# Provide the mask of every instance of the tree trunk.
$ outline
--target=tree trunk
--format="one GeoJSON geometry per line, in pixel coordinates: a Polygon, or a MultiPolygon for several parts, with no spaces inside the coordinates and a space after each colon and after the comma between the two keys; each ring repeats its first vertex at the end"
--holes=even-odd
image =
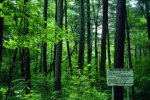
{"type": "Polygon", "coordinates": [[[140,45],[139,50],[139,54],[141,60],[142,57],[142,47],[140,45]]]}
{"type": "Polygon", "coordinates": [[[109,68],[111,68],[111,58],[110,45],[110,40],[109,31],[107,34],[107,42],[108,54],[108,58],[109,68]]]}
{"type": "MultiPolygon", "coordinates": [[[[2,72],[1,74],[2,61],[2,56],[3,42],[3,34],[4,22],[4,18],[2,17],[0,17],[0,78],[1,76],[2,72]]],[[[0,79],[0,81],[1,81],[1,80],[0,79]]]]}
{"type": "MultiPolygon", "coordinates": [[[[61,92],[61,68],[62,54],[62,40],[60,40],[56,45],[56,53],[55,57],[56,55],[55,62],[55,90],[57,93],[58,95],[58,97],[61,92]]],[[[56,23],[59,28],[62,28],[63,24],[63,0],[57,0],[57,12],[56,10],[57,16],[56,23]]]]}
{"type": "Polygon", "coordinates": [[[16,48],[13,54],[12,61],[12,62],[9,68],[9,72],[8,81],[7,86],[8,84],[8,90],[7,91],[5,100],[7,100],[7,99],[9,95],[12,91],[11,88],[11,84],[13,77],[14,69],[16,65],[16,61],[17,57],[18,48],[16,48]]]}
{"type": "Polygon", "coordinates": [[[145,1],[146,9],[146,14],[147,26],[148,36],[149,41],[150,39],[150,19],[149,6],[149,0],[145,0],[146,2],[145,1]]]}
{"type": "MultiPolygon", "coordinates": [[[[91,73],[91,58],[92,60],[91,56],[92,58],[92,44],[91,40],[92,42],[91,33],[91,29],[90,16],[90,0],[87,0],[87,61],[89,69],[89,74],[90,72],[91,73]]],[[[90,76],[91,78],[91,75],[92,74],[90,74],[90,76]]]]}
{"type": "MultiPolygon", "coordinates": [[[[128,19],[128,13],[126,13],[126,26],[127,36],[127,40],[128,46],[127,44],[128,48],[127,46],[128,50],[127,48],[128,52],[128,53],[129,67],[131,69],[133,69],[132,62],[131,52],[130,39],[130,30],[129,32],[130,28],[129,30],[128,19]]],[[[131,90],[132,88],[132,100],[135,100],[135,95],[134,86],[132,86],[131,90]]],[[[126,10],[126,12],[127,12],[127,11],[126,10]]]]}
{"type": "Polygon", "coordinates": [[[40,43],[41,51],[40,56],[40,60],[39,71],[41,74],[42,70],[43,58],[43,45],[44,44],[40,43]]]}
{"type": "Polygon", "coordinates": [[[84,20],[84,0],[80,0],[80,24],[79,22],[80,28],[80,35],[79,39],[80,37],[79,44],[79,49],[78,62],[79,69],[83,70],[84,58],[84,45],[85,37],[84,36],[85,34],[84,23],[85,25],[84,20]]]}
{"type": "MultiPolygon", "coordinates": [[[[36,51],[35,56],[35,65],[34,72],[36,72],[37,74],[38,68],[38,63],[39,53],[40,52],[36,51]]],[[[39,46],[38,47],[39,49],[39,46]]]]}
{"type": "MultiPolygon", "coordinates": [[[[70,74],[73,75],[73,72],[71,60],[70,47],[69,49],[70,45],[69,47],[69,41],[66,41],[67,47],[68,59],[70,71],[70,74]]],[[[67,17],[68,19],[67,10],[67,0],[65,0],[65,24],[66,34],[68,34],[68,22],[67,19],[68,21],[67,17]]]]}
{"type": "Polygon", "coordinates": [[[101,77],[105,77],[106,75],[105,67],[106,65],[106,36],[108,32],[108,0],[103,0],[103,21],[102,30],[101,45],[101,55],[100,70],[100,75],[101,77]]]}
{"type": "MultiPolygon", "coordinates": [[[[124,51],[125,35],[125,23],[126,7],[126,0],[117,0],[117,8],[116,27],[115,42],[115,47],[114,62],[114,67],[117,68],[124,68],[124,51]]],[[[123,87],[121,86],[115,86],[114,89],[114,100],[123,100],[123,87]]]]}
{"type": "MultiPolygon", "coordinates": [[[[54,58],[54,62],[53,60],[54,64],[54,67],[53,65],[54,68],[53,67],[54,70],[53,71],[54,77],[55,75],[55,66],[56,54],[56,44],[54,44],[54,56],[53,54],[54,58]]],[[[55,22],[57,25],[57,11],[58,13],[57,8],[58,4],[57,3],[59,1],[55,0],[55,4],[56,4],[55,9],[56,13],[55,11],[55,22]]],[[[55,35],[56,35],[56,34],[55,33],[55,35]]],[[[55,38],[56,38],[56,37],[55,36],[55,38]]]]}
{"type": "MultiPolygon", "coordinates": [[[[43,74],[46,75],[47,73],[47,43],[45,42],[43,42],[43,74]]],[[[45,23],[44,24],[44,29],[47,29],[47,16],[48,4],[48,0],[44,0],[44,14],[43,15],[45,23]]],[[[46,37],[47,39],[47,35],[45,35],[46,37]]]]}
{"type": "MultiPolygon", "coordinates": [[[[22,68],[21,73],[21,75],[24,79],[25,77],[26,85],[26,92],[27,94],[30,93],[31,88],[30,77],[30,52],[29,48],[25,47],[22,48],[21,59],[21,70],[22,68]]],[[[23,36],[27,35],[29,32],[29,23],[28,18],[25,17],[24,20],[24,27],[23,32],[24,30],[23,35],[23,36]]],[[[24,6],[25,4],[24,10],[27,12],[26,10],[28,10],[26,7],[26,5],[28,1],[29,0],[24,0],[24,6]]]]}
{"type": "Polygon", "coordinates": [[[128,48],[127,46],[128,54],[129,59],[128,57],[129,63],[129,65],[132,70],[133,66],[132,65],[131,52],[130,39],[130,34],[128,22],[127,12],[126,15],[126,24],[127,38],[127,44],[128,48]]]}
{"type": "Polygon", "coordinates": [[[97,26],[97,21],[93,23],[95,23],[95,60],[96,72],[98,72],[98,55],[97,42],[98,38],[97,40],[97,30],[98,24],[97,26]]]}
{"type": "Polygon", "coordinates": [[[12,59],[13,57],[11,67],[9,69],[9,74],[8,87],[9,89],[11,87],[11,83],[13,76],[13,72],[16,65],[16,61],[17,57],[18,48],[16,48],[13,54],[13,55],[12,59]]]}
{"type": "Polygon", "coordinates": [[[137,46],[135,44],[135,57],[134,55],[135,59],[135,65],[137,61],[137,46]]]}
{"type": "Polygon", "coordinates": [[[98,40],[98,36],[97,38],[98,32],[96,31],[98,31],[97,27],[98,29],[98,16],[100,7],[101,3],[100,5],[100,0],[99,0],[97,9],[98,9],[97,13],[98,11],[97,15],[94,7],[94,3],[92,0],[93,6],[92,6],[94,14],[94,18],[95,32],[95,44],[94,42],[95,46],[95,63],[96,73],[98,73],[98,46],[97,48],[98,44],[97,42],[98,40]]]}

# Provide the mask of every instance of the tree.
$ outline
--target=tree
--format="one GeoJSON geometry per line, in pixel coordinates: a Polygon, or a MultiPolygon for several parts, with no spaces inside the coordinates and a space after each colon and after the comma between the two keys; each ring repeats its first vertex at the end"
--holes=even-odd
{"type": "MultiPolygon", "coordinates": [[[[69,65],[70,71],[71,76],[73,73],[72,64],[71,59],[71,55],[70,50],[69,41],[66,41],[67,48],[68,58],[69,65]]],[[[68,5],[67,4],[67,0],[65,0],[65,24],[66,34],[68,34],[68,18],[67,9],[68,5]]]]}
{"type": "Polygon", "coordinates": [[[92,45],[91,38],[92,40],[91,35],[91,25],[90,20],[91,22],[90,17],[90,0],[87,0],[87,62],[89,66],[89,72],[91,72],[91,68],[90,63],[91,65],[91,60],[92,58],[91,59],[92,55],[92,45]]]}
{"type": "Polygon", "coordinates": [[[106,62],[106,36],[108,32],[108,0],[103,0],[103,21],[102,30],[101,45],[101,56],[100,69],[100,73],[101,77],[105,77],[106,75],[105,76],[106,72],[105,70],[106,62]]]}
{"type": "MultiPolygon", "coordinates": [[[[21,74],[22,78],[25,78],[26,84],[26,93],[30,93],[31,86],[30,79],[30,51],[28,47],[23,47],[21,51],[21,74]]],[[[27,15],[25,18],[24,16],[24,25],[23,32],[22,36],[27,36],[25,35],[29,34],[29,23],[27,15]]],[[[24,8],[25,12],[28,12],[27,6],[27,2],[30,2],[28,0],[24,0],[24,3],[25,7],[24,8]]]]}
{"type": "Polygon", "coordinates": [[[3,32],[4,22],[4,18],[2,17],[0,17],[0,77],[1,75],[1,70],[2,58],[2,53],[3,49],[2,51],[3,47],[3,32]]]}
{"type": "MultiPolygon", "coordinates": [[[[117,0],[117,7],[116,22],[116,27],[115,42],[115,46],[114,61],[114,67],[117,68],[124,68],[124,50],[125,34],[125,19],[126,15],[125,17],[126,13],[126,0],[117,0]]],[[[114,100],[123,100],[123,87],[121,86],[115,86],[114,89],[114,100]]]]}
{"type": "Polygon", "coordinates": [[[149,6],[149,0],[145,0],[146,13],[147,26],[148,34],[148,38],[150,41],[150,19],[149,6]]]}
{"type": "MultiPolygon", "coordinates": [[[[126,26],[127,40],[127,50],[128,54],[129,66],[130,69],[133,69],[132,61],[131,52],[131,48],[130,44],[131,46],[130,37],[130,30],[128,22],[128,13],[126,9],[126,15],[125,22],[126,26]]],[[[132,99],[135,100],[135,97],[134,86],[132,86],[132,99]]],[[[136,48],[135,47],[135,49],[136,49],[136,48]]]]}
{"type": "Polygon", "coordinates": [[[95,67],[96,67],[96,72],[98,72],[98,15],[99,15],[100,5],[101,5],[100,0],[98,1],[98,4],[97,4],[97,11],[96,10],[94,6],[94,1],[92,1],[92,4],[93,4],[92,8],[93,8],[93,13],[94,13],[94,26],[95,26],[95,36],[94,37],[95,38],[94,46],[95,46],[95,67]],[[96,13],[97,12],[97,13],[96,13]]]}
{"type": "Polygon", "coordinates": [[[78,63],[79,69],[83,70],[81,69],[83,69],[84,57],[84,45],[85,37],[84,36],[85,34],[84,23],[85,25],[84,20],[84,0],[80,0],[79,3],[80,1],[80,15],[79,13],[80,16],[79,21],[80,19],[80,24],[79,22],[80,27],[80,31],[79,44],[79,50],[78,59],[78,63]]]}
{"type": "MultiPolygon", "coordinates": [[[[3,33],[4,23],[4,19],[0,14],[0,77],[1,75],[2,60],[2,58],[3,54],[2,56],[3,46],[3,33]]],[[[3,3],[4,0],[1,0],[0,3],[0,4],[3,3]]],[[[0,10],[1,10],[1,9],[0,8],[0,10]]],[[[0,81],[1,81],[1,80],[0,79],[0,81]]]]}
{"type": "MultiPolygon", "coordinates": [[[[43,72],[46,76],[47,72],[47,43],[45,42],[43,42],[43,72]]],[[[47,29],[47,16],[48,4],[48,0],[44,0],[44,15],[43,13],[44,21],[44,29],[47,29]]],[[[46,36],[47,38],[47,35],[46,36]]]]}
{"type": "MultiPolygon", "coordinates": [[[[56,52],[55,57],[56,55],[55,62],[55,90],[59,95],[61,92],[61,68],[62,54],[62,40],[60,40],[56,45],[56,52]]],[[[61,29],[63,25],[63,0],[57,0],[57,12],[56,10],[57,15],[56,22],[57,26],[61,29]]]]}
{"type": "Polygon", "coordinates": [[[111,67],[111,58],[110,45],[110,36],[108,31],[107,36],[107,45],[108,51],[107,49],[108,55],[108,59],[109,67],[111,67]]]}
{"type": "Polygon", "coordinates": [[[16,66],[16,63],[17,59],[16,61],[17,57],[18,49],[17,47],[14,51],[12,58],[12,62],[9,68],[9,74],[8,78],[8,82],[7,86],[8,84],[8,89],[6,95],[6,100],[7,100],[7,99],[9,95],[10,92],[11,94],[12,90],[11,89],[11,85],[13,77],[14,70],[16,66]]]}
{"type": "MultiPolygon", "coordinates": [[[[145,0],[145,3],[146,7],[145,5],[146,9],[146,14],[147,26],[148,39],[149,41],[150,39],[150,19],[149,6],[149,0],[145,0]]],[[[150,44],[149,46],[149,53],[150,51],[150,44]]]]}

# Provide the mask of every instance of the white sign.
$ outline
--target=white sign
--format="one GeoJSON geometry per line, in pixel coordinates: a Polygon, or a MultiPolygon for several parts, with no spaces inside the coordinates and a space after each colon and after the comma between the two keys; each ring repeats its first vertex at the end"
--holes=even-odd
{"type": "Polygon", "coordinates": [[[107,82],[108,86],[133,86],[133,70],[132,69],[128,70],[124,69],[109,69],[107,72],[107,82]]]}

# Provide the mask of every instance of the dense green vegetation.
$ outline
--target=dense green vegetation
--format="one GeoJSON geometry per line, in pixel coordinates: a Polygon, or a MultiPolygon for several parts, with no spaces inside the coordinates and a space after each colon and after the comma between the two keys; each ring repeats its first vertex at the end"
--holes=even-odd
{"type": "Polygon", "coordinates": [[[150,69],[150,10],[149,6],[150,4],[149,0],[0,0],[0,100],[111,100],[113,96],[115,100],[150,100],[150,75],[149,71],[150,69]],[[107,70],[110,68],[133,69],[134,81],[134,85],[129,87],[125,86],[114,86],[113,90],[114,94],[112,94],[112,87],[107,85],[107,70]]]}

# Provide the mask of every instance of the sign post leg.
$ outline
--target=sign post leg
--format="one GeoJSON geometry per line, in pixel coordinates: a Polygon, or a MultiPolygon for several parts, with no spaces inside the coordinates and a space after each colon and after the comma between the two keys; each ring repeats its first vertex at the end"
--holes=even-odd
{"type": "Polygon", "coordinates": [[[112,86],[112,100],[114,100],[114,86],[112,86]]]}

